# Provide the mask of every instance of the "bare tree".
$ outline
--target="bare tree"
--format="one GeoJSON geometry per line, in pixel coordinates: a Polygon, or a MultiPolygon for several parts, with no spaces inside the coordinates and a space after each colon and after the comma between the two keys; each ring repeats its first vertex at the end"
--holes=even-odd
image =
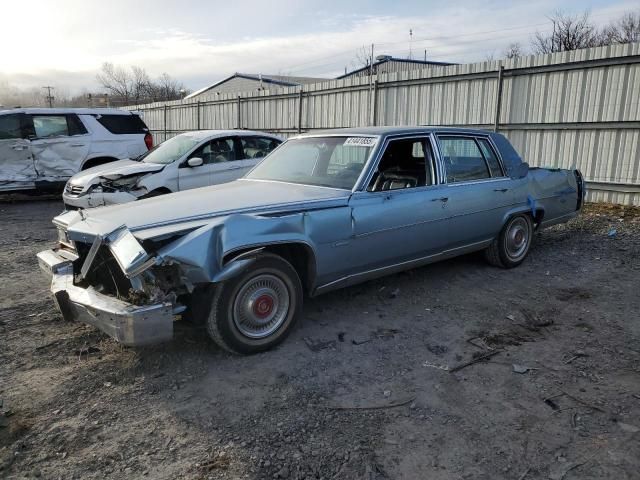
{"type": "Polygon", "coordinates": [[[507,48],[504,53],[504,57],[508,59],[515,59],[520,57],[524,55],[523,50],[521,43],[515,42],[510,44],[507,48]]]}
{"type": "Polygon", "coordinates": [[[169,100],[182,98],[187,92],[187,90],[183,84],[174,79],[164,71],[158,78],[154,85],[154,95],[157,100],[169,100]]]}
{"type": "Polygon", "coordinates": [[[96,77],[103,87],[114,98],[120,99],[126,103],[129,103],[131,99],[133,87],[132,86],[133,82],[131,74],[123,68],[114,66],[112,63],[106,62],[102,65],[102,71],[96,77]]]}
{"type": "Polygon", "coordinates": [[[601,43],[608,45],[618,43],[625,43],[640,42],[640,11],[638,12],[627,12],[617,21],[610,24],[603,29],[601,35],[601,43]]]}
{"type": "Polygon", "coordinates": [[[369,67],[371,60],[371,52],[370,48],[363,46],[356,51],[353,59],[350,64],[350,65],[354,70],[362,68],[369,67]]]}
{"type": "Polygon", "coordinates": [[[535,53],[545,54],[591,47],[597,46],[601,45],[601,38],[595,26],[591,23],[588,11],[575,15],[567,14],[561,11],[557,11],[550,19],[553,25],[553,29],[552,33],[548,34],[537,32],[532,42],[532,47],[535,53]]]}
{"type": "Polygon", "coordinates": [[[108,93],[112,102],[124,105],[133,103],[137,104],[162,100],[168,101],[182,98],[187,91],[182,83],[175,80],[166,73],[162,74],[156,82],[151,79],[143,67],[135,66],[131,67],[130,71],[122,67],[115,66],[110,63],[104,63],[101,72],[97,75],[97,79],[108,93]]]}

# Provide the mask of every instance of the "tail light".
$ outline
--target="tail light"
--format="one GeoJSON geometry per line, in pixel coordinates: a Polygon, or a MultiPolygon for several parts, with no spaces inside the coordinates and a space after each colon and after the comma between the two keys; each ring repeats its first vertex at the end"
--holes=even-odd
{"type": "Polygon", "coordinates": [[[147,132],[144,137],[144,141],[146,146],[148,150],[151,150],[153,147],[153,139],[152,135],[148,132],[147,132]]]}

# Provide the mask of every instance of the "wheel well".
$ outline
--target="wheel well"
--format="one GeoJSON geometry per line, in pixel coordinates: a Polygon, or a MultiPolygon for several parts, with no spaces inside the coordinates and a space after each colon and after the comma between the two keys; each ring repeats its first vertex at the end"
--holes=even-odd
{"type": "Polygon", "coordinates": [[[150,191],[146,194],[141,197],[145,197],[154,196],[155,193],[160,194],[168,194],[173,192],[168,188],[166,187],[159,187],[150,191]]]}
{"type": "Polygon", "coordinates": [[[117,160],[117,158],[111,157],[97,157],[88,160],[83,164],[81,170],[83,170],[107,163],[112,162],[117,160]]]}
{"type": "Polygon", "coordinates": [[[262,248],[267,252],[280,256],[290,263],[297,272],[306,293],[310,293],[313,286],[316,273],[315,261],[315,257],[310,247],[302,243],[286,243],[282,244],[277,244],[267,245],[262,247],[258,246],[237,250],[224,257],[224,264],[243,253],[248,252],[257,248],[262,248]]]}
{"type": "Polygon", "coordinates": [[[535,225],[539,225],[542,221],[544,216],[544,210],[540,209],[536,209],[535,212],[535,213],[532,217],[535,225]]]}

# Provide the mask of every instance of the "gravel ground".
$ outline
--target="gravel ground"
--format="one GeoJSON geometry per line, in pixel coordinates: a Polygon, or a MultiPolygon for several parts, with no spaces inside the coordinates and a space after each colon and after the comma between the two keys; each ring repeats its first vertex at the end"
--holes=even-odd
{"type": "Polygon", "coordinates": [[[578,220],[538,233],[529,259],[517,269],[501,270],[486,265],[480,255],[471,255],[360,285],[306,301],[302,324],[280,348],[250,357],[233,356],[217,349],[200,329],[179,321],[174,342],[142,349],[125,349],[91,327],[63,321],[53,306],[44,274],[39,273],[35,253],[53,245],[56,235],[49,220],[62,209],[58,200],[38,198],[0,203],[2,235],[0,241],[0,478],[75,478],[234,479],[238,478],[343,479],[640,479],[640,217],[639,210],[590,205],[578,220]],[[453,371],[471,360],[481,361],[453,371]]]}

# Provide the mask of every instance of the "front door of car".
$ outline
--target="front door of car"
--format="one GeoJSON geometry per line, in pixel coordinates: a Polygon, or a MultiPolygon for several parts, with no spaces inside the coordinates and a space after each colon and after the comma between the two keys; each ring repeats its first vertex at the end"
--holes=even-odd
{"type": "Polygon", "coordinates": [[[9,114],[7,115],[0,115],[0,190],[24,187],[29,187],[31,183],[35,181],[36,177],[36,173],[30,150],[30,141],[25,138],[25,134],[23,127],[25,114],[9,114]]]}
{"type": "Polygon", "coordinates": [[[504,169],[488,139],[481,137],[476,138],[461,136],[439,136],[438,140],[440,147],[447,178],[446,198],[448,198],[447,207],[450,217],[446,231],[446,242],[453,248],[471,245],[493,238],[499,233],[505,213],[513,203],[512,181],[505,174],[504,169]]]}
{"type": "Polygon", "coordinates": [[[217,184],[226,183],[241,177],[250,169],[252,165],[251,161],[243,158],[240,142],[237,136],[212,140],[212,160],[213,164],[211,184],[217,184]]]}
{"type": "Polygon", "coordinates": [[[76,115],[41,115],[30,115],[30,128],[32,128],[33,137],[31,141],[31,148],[36,172],[40,180],[51,181],[63,181],[80,171],[83,162],[88,154],[90,146],[90,136],[76,115]]]}
{"type": "Polygon", "coordinates": [[[406,262],[438,253],[443,248],[444,230],[448,212],[445,198],[446,186],[437,184],[432,146],[428,137],[416,138],[391,139],[386,146],[377,169],[366,190],[353,193],[350,202],[352,217],[352,238],[350,256],[351,264],[358,270],[369,270],[406,262]]]}
{"type": "Polygon", "coordinates": [[[178,190],[185,190],[207,186],[211,184],[211,179],[213,167],[212,156],[211,141],[208,140],[197,148],[183,160],[178,169],[178,190]],[[200,164],[196,164],[192,166],[189,165],[189,159],[199,159],[203,160],[200,164]]]}

